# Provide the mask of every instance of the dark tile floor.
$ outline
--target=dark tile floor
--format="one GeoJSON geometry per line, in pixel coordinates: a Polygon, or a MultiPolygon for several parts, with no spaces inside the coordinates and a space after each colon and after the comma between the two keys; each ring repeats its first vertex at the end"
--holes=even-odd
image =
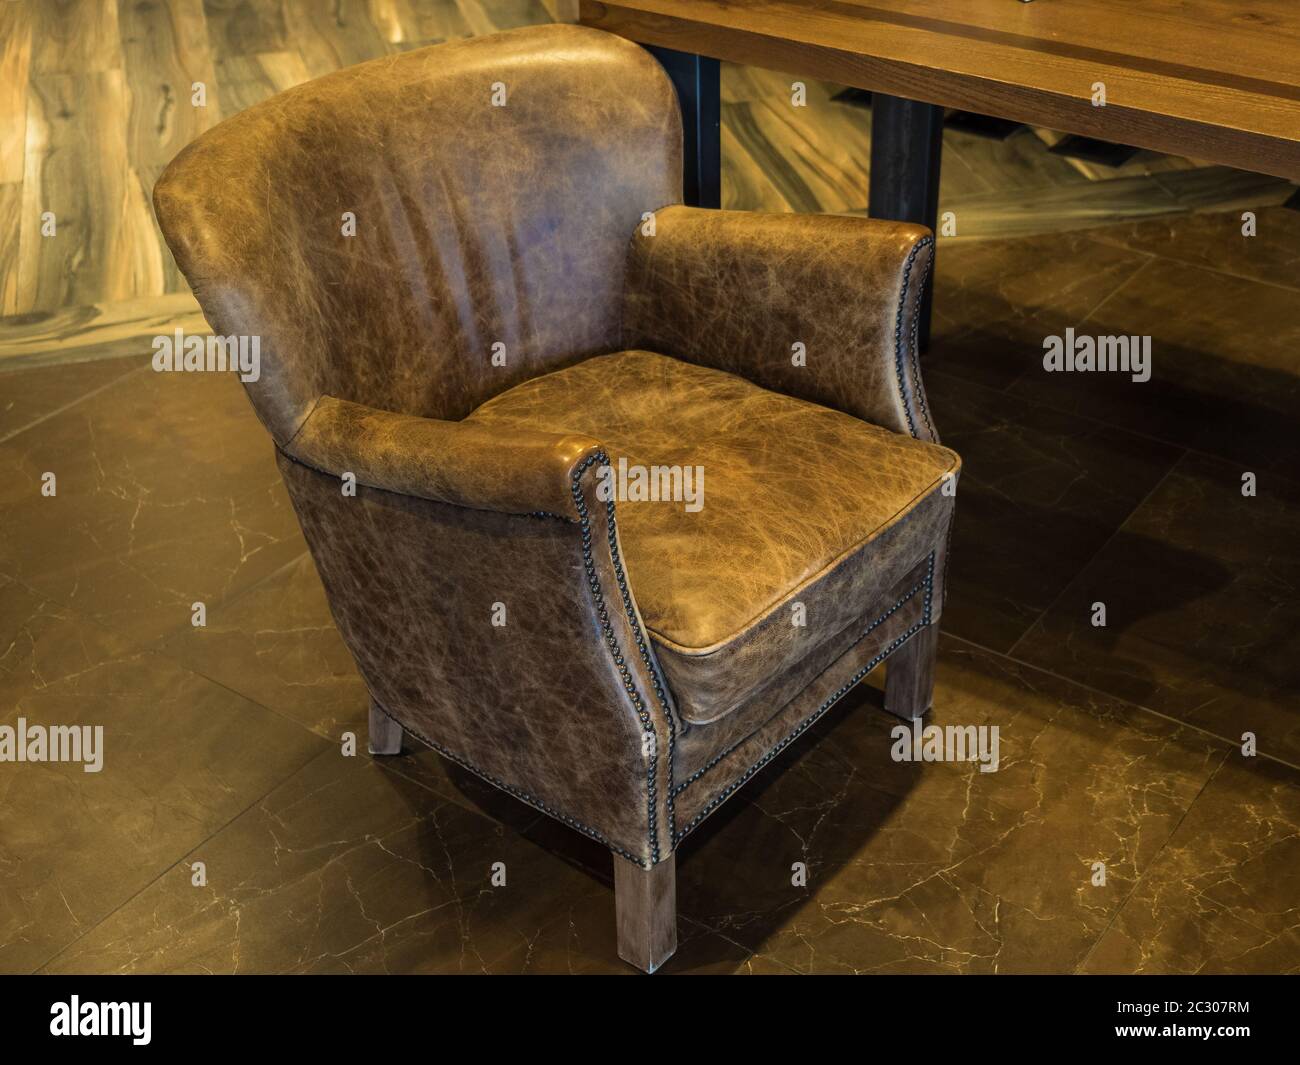
{"type": "MultiPolygon", "coordinates": [[[[1300,972],[1300,604],[1297,352],[1300,302],[1294,255],[1300,214],[1262,210],[1259,244],[1243,244],[1223,216],[1205,215],[1045,236],[941,244],[934,348],[926,365],[932,406],[945,441],[965,456],[934,720],[1000,727],[999,771],[952,763],[896,764],[874,677],[685,843],[679,867],[682,947],[667,968],[676,972],[1300,972]],[[1042,373],[1042,337],[1066,328],[1154,335],[1154,378],[1146,384],[1042,373]],[[1241,495],[1244,472],[1258,475],[1257,495],[1241,495]],[[807,886],[791,885],[795,862],[807,863],[807,886]],[[1107,605],[1105,628],[1089,621],[1096,601],[1107,605]],[[1242,755],[1247,731],[1260,753],[1242,755]]],[[[0,969],[7,971],[325,972],[329,971],[630,972],[616,960],[608,855],[424,750],[376,764],[364,754],[365,694],[333,625],[261,430],[233,379],[153,373],[136,357],[0,374],[0,721],[104,724],[107,771],[88,775],[73,765],[5,765],[0,773],[0,969]],[[347,731],[361,735],[361,755],[341,753],[347,731]],[[57,473],[57,496],[38,491],[45,471],[57,473]],[[207,606],[206,627],[190,625],[194,602],[207,606]],[[506,863],[506,885],[489,883],[495,862],[506,863]]]]}

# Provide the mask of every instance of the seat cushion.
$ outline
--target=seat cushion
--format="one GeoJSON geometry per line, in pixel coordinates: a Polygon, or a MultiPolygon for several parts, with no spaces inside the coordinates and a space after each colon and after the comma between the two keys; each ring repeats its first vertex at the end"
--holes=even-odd
{"type": "Polygon", "coordinates": [[[516,428],[582,433],[602,441],[614,469],[658,466],[703,468],[701,507],[684,500],[642,501],[619,495],[616,508],[620,541],[630,584],[681,716],[690,723],[709,723],[733,711],[750,695],[869,613],[884,590],[927,555],[945,530],[953,496],[941,491],[944,475],[959,470],[958,456],[943,447],[890,432],[842,413],[760,388],[741,377],[646,351],[625,351],[591,359],[518,385],[479,406],[468,418],[507,431],[516,428]]]}

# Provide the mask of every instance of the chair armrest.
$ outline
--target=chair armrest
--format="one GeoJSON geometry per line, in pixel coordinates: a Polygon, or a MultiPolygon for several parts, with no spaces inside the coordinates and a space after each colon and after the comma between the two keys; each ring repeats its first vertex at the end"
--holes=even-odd
{"type": "Polygon", "coordinates": [[[410,496],[482,510],[521,514],[544,512],[578,520],[573,492],[573,475],[586,459],[600,450],[598,441],[581,435],[525,431],[512,432],[509,437],[470,422],[445,421],[383,411],[330,397],[322,397],[297,433],[282,449],[291,457],[308,466],[338,476],[351,472],[361,484],[410,496]]]}
{"type": "MultiPolygon", "coordinates": [[[[677,715],[637,607],[618,539],[613,502],[600,498],[599,451],[582,460],[562,486],[579,520],[480,509],[369,485],[344,498],[337,477],[279,450],[277,461],[340,630],[374,701],[407,729],[453,760],[637,863],[648,864],[672,852],[673,840],[671,777],[677,715]]],[[[506,503],[501,494],[474,493],[473,502],[506,503]]],[[[496,441],[494,449],[518,458],[515,444],[496,441]]]]}
{"type": "Polygon", "coordinates": [[[624,347],[643,348],[739,374],[767,388],[840,410],[869,422],[925,440],[937,441],[917,364],[916,338],[920,300],[932,262],[933,238],[926,228],[911,224],[832,215],[777,215],[671,206],[655,213],[653,236],[639,226],[630,250],[624,308],[624,347]],[[803,344],[804,365],[798,365],[796,344],[803,344]]]}

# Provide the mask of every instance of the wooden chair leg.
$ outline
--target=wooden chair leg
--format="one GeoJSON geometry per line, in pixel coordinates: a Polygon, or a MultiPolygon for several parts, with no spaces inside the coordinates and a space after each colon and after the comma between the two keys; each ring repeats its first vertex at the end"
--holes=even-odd
{"type": "Polygon", "coordinates": [[[671,957],[677,947],[675,858],[673,854],[647,870],[617,856],[613,857],[615,872],[615,894],[618,952],[620,958],[646,973],[652,973],[671,957]]]}
{"type": "Polygon", "coordinates": [[[369,754],[383,756],[397,755],[401,753],[404,731],[399,724],[380,709],[372,700],[369,712],[369,754]]]}
{"type": "Polygon", "coordinates": [[[933,695],[935,662],[937,655],[938,627],[932,624],[921,629],[887,659],[886,670],[885,709],[898,717],[909,721],[922,717],[931,707],[933,695]]]}

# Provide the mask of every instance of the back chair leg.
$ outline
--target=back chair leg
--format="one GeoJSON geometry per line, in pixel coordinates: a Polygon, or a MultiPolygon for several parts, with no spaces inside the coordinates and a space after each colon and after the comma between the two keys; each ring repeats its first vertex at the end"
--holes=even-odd
{"type": "Polygon", "coordinates": [[[898,717],[909,721],[922,717],[931,707],[933,695],[938,633],[938,625],[930,624],[921,629],[887,659],[886,668],[885,709],[898,717]]]}
{"type": "Polygon", "coordinates": [[[647,870],[617,856],[613,856],[615,875],[615,894],[618,954],[623,960],[647,973],[652,973],[671,957],[677,945],[675,859],[673,854],[647,870]]]}
{"type": "Polygon", "coordinates": [[[369,754],[382,756],[397,755],[401,753],[404,732],[401,726],[378,707],[372,699],[369,712],[369,754]]]}

